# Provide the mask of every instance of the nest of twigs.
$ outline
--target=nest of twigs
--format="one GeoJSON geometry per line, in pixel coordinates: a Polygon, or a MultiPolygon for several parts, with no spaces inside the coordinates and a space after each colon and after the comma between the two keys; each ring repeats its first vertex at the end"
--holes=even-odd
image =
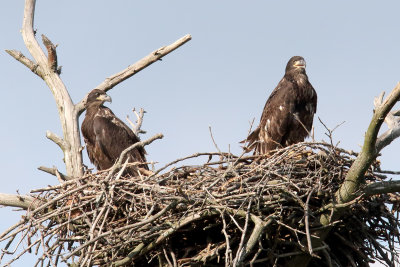
{"type": "MultiPolygon", "coordinates": [[[[235,264],[243,266],[283,266],[295,257],[303,253],[312,253],[313,257],[309,266],[367,266],[370,262],[378,260],[389,266],[398,259],[395,248],[399,243],[398,203],[400,199],[399,194],[389,194],[366,197],[361,196],[351,203],[341,220],[332,223],[332,230],[321,247],[308,248],[306,237],[313,238],[313,232],[321,226],[318,219],[322,213],[329,213],[329,204],[355,158],[353,153],[322,143],[301,143],[281,150],[267,158],[239,157],[222,153],[200,153],[186,158],[206,156],[207,163],[202,165],[177,167],[165,172],[160,170],[150,176],[124,177],[119,173],[112,174],[105,172],[93,174],[53,187],[36,190],[35,196],[46,201],[44,205],[27,213],[24,221],[14,226],[3,239],[10,238],[8,246],[22,239],[27,243],[21,254],[31,251],[40,254],[36,265],[46,264],[51,266],[63,261],[79,266],[120,266],[124,265],[147,266],[231,266],[235,264]]],[[[366,184],[387,179],[377,168],[370,168],[365,176],[366,184]]]]}

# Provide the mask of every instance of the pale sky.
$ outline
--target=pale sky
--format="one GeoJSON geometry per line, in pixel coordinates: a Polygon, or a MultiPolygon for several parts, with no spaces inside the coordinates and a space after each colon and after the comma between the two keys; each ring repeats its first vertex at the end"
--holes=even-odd
{"type": "MultiPolygon", "coordinates": [[[[257,126],[266,100],[283,75],[286,64],[290,57],[296,55],[303,56],[307,63],[307,74],[318,94],[318,107],[314,122],[316,141],[327,140],[318,116],[330,129],[345,121],[334,133],[334,142],[344,149],[359,151],[372,114],[373,98],[385,90],[388,94],[400,79],[399,18],[400,1],[332,1],[328,4],[323,1],[141,1],[61,1],[37,0],[35,26],[38,38],[43,33],[57,44],[58,61],[63,67],[61,76],[75,103],[107,77],[119,71],[164,45],[168,45],[186,34],[191,34],[193,39],[182,47],[108,92],[113,99],[112,104],[106,104],[124,121],[127,114],[132,117],[132,108],[143,108],[147,111],[143,126],[147,133],[142,140],[161,132],[166,136],[147,147],[148,160],[159,162],[156,169],[177,158],[200,152],[216,151],[209,134],[209,125],[220,150],[241,154],[239,142],[246,137],[250,123],[254,119],[257,126]]],[[[46,129],[62,135],[54,98],[44,82],[24,66],[5,53],[4,49],[17,49],[31,58],[24,45],[20,31],[22,22],[24,1],[3,0],[0,12],[0,66],[2,94],[0,144],[3,152],[0,158],[2,193],[27,193],[32,189],[58,183],[56,178],[37,170],[38,166],[56,166],[64,171],[61,150],[45,137],[46,129]]],[[[381,160],[383,169],[400,170],[399,158],[400,142],[396,141],[383,150],[381,160]]],[[[1,208],[0,232],[16,222],[22,213],[13,212],[11,208],[1,208]]],[[[35,257],[27,256],[12,266],[29,266],[35,257]]],[[[202,163],[207,159],[200,159],[193,163],[202,163]]],[[[89,163],[85,150],[85,165],[89,163]]]]}

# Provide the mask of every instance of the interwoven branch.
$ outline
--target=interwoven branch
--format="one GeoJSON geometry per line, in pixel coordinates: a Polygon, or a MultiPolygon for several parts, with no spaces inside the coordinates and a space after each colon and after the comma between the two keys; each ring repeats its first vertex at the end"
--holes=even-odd
{"type": "Polygon", "coordinates": [[[122,177],[120,172],[113,175],[106,171],[93,174],[55,186],[35,190],[34,198],[42,200],[44,204],[29,212],[23,221],[7,230],[1,237],[0,241],[8,242],[1,258],[14,252],[28,237],[31,249],[43,248],[44,253],[38,260],[38,264],[66,262],[79,266],[105,265],[120,266],[133,263],[138,266],[156,266],[176,262],[176,266],[204,265],[246,265],[258,263],[264,265],[284,265],[300,253],[311,253],[315,256],[311,261],[314,266],[327,265],[328,261],[337,266],[346,266],[350,264],[349,258],[358,265],[365,265],[371,258],[382,262],[398,256],[394,248],[388,257],[384,247],[398,242],[399,223],[397,219],[400,197],[398,193],[378,194],[385,182],[392,185],[379,170],[370,168],[366,174],[368,195],[362,195],[347,205],[347,211],[341,220],[332,222],[330,235],[321,246],[302,246],[300,240],[306,237],[315,238],[314,231],[322,227],[317,219],[321,213],[329,214],[335,205],[328,206],[355,159],[351,153],[324,143],[301,143],[278,151],[268,159],[251,160],[238,158],[228,153],[216,153],[217,161],[212,160],[213,153],[197,153],[198,157],[205,156],[205,164],[197,166],[180,166],[169,171],[134,177],[122,177]]]}

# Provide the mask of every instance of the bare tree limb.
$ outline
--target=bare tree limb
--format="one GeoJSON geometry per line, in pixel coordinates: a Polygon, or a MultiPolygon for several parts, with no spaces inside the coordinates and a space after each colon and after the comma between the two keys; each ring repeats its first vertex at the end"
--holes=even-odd
{"type": "Polygon", "coordinates": [[[78,177],[83,175],[83,166],[80,141],[80,137],[78,121],[78,114],[75,109],[72,101],[64,84],[55,70],[54,72],[54,64],[56,57],[56,51],[50,47],[53,44],[45,42],[50,48],[49,59],[45,54],[37,42],[33,28],[35,8],[36,0],[26,0],[25,3],[23,24],[22,27],[22,35],[27,48],[36,62],[40,67],[43,73],[42,77],[50,89],[55,99],[62,127],[64,142],[57,141],[59,145],[63,143],[63,147],[64,159],[66,165],[67,175],[73,177],[78,177]]]}
{"type": "Polygon", "coordinates": [[[365,187],[359,194],[363,194],[365,196],[370,196],[379,194],[383,194],[400,192],[400,181],[396,180],[397,181],[383,181],[370,184],[365,187]]]}
{"type": "Polygon", "coordinates": [[[191,40],[191,35],[188,34],[168,46],[164,46],[154,51],[150,54],[134,64],[128,67],[120,72],[109,77],[99,85],[95,88],[102,90],[107,91],[111,89],[123,81],[155,62],[181,46],[187,42],[191,40]]]}
{"type": "Polygon", "coordinates": [[[275,215],[273,215],[269,216],[268,220],[264,221],[262,220],[258,217],[252,214],[251,219],[255,225],[253,230],[246,244],[245,248],[245,252],[242,259],[246,258],[250,253],[254,247],[256,243],[257,243],[265,228],[271,224],[274,220],[275,215]]]}
{"type": "Polygon", "coordinates": [[[42,203],[39,200],[29,196],[21,195],[8,194],[0,193],[0,205],[6,206],[15,207],[26,209],[35,209],[42,203]]]}
{"type": "MultiPolygon", "coordinates": [[[[106,91],[110,90],[117,85],[147,67],[181,46],[187,42],[191,40],[191,35],[188,34],[168,46],[164,46],[154,51],[148,55],[137,62],[131,65],[125,69],[105,79],[102,83],[98,85],[95,89],[98,89],[106,91]]],[[[87,100],[87,95],[75,106],[79,114],[83,112],[85,108],[86,98],[87,100]]]]}
{"type": "Polygon", "coordinates": [[[50,131],[46,131],[46,137],[55,143],[64,151],[66,148],[67,150],[67,143],[61,138],[54,133],[50,131]]]}
{"type": "Polygon", "coordinates": [[[237,250],[235,258],[233,260],[232,266],[236,267],[241,265],[243,260],[245,257],[245,250],[243,249],[245,241],[245,239],[249,225],[250,213],[252,201],[253,201],[252,198],[250,198],[247,209],[245,219],[245,223],[242,230],[238,224],[237,224],[235,218],[234,220],[233,216],[231,217],[232,219],[241,231],[242,232],[239,245],[237,250]]]}
{"type": "Polygon", "coordinates": [[[144,114],[147,112],[142,108],[140,108],[139,113],[134,109],[132,110],[136,117],[137,118],[136,123],[133,123],[130,119],[128,115],[127,114],[127,118],[126,118],[129,124],[131,125],[132,129],[132,131],[136,134],[134,135],[144,134],[147,132],[141,129],[143,121],[144,114]]]}
{"type": "Polygon", "coordinates": [[[44,79],[44,74],[42,68],[37,64],[36,64],[26,57],[19,51],[13,50],[4,50],[15,59],[20,62],[27,67],[34,73],[40,77],[40,78],[44,79]]]}
{"type": "Polygon", "coordinates": [[[356,197],[355,192],[357,191],[366,171],[375,159],[379,152],[376,146],[378,133],[383,122],[389,112],[400,98],[400,83],[398,83],[387,98],[378,106],[376,108],[365,136],[364,143],[362,150],[349,170],[345,180],[336,194],[337,202],[340,203],[345,203],[352,200],[356,197]]]}
{"type": "Polygon", "coordinates": [[[309,220],[309,212],[310,214],[309,204],[310,198],[314,191],[314,188],[308,195],[306,202],[304,211],[305,215],[304,216],[305,222],[305,226],[307,242],[309,254],[312,255],[314,254],[311,239],[310,229],[309,220]]]}
{"type": "MultiPolygon", "coordinates": [[[[376,148],[377,152],[380,152],[383,148],[387,146],[394,140],[400,136],[400,110],[396,110],[398,111],[393,111],[389,112],[385,118],[385,122],[388,126],[388,130],[386,131],[378,137],[376,144],[376,148]]],[[[377,108],[383,104],[383,97],[385,92],[382,92],[379,96],[374,99],[374,104],[375,108],[377,108]]]]}
{"type": "Polygon", "coordinates": [[[51,174],[55,176],[61,176],[62,180],[72,180],[72,178],[58,171],[59,170],[55,167],[51,168],[43,166],[39,166],[41,167],[37,167],[39,168],[37,169],[47,173],[51,174]]]}
{"type": "MultiPolygon", "coordinates": [[[[388,146],[391,142],[400,136],[400,121],[399,121],[399,125],[396,126],[396,128],[390,129],[385,132],[378,138],[376,146],[377,151],[381,151],[384,147],[388,146]]],[[[398,120],[400,119],[399,118],[395,118],[398,120]]]]}

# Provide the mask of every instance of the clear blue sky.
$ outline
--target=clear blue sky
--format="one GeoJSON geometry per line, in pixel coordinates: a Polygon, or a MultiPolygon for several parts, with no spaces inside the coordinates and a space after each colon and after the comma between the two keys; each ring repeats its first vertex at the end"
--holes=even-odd
{"type": "MultiPolygon", "coordinates": [[[[343,148],[358,151],[372,114],[373,98],[383,90],[389,92],[400,79],[399,18],[400,1],[337,1],[324,4],[320,1],[173,1],[61,1],[37,0],[35,25],[39,38],[44,32],[57,46],[59,65],[63,66],[62,78],[75,102],[80,101],[82,97],[107,77],[119,71],[159,48],[189,33],[194,37],[190,42],[110,91],[113,101],[109,106],[123,120],[128,113],[132,117],[131,109],[143,107],[147,112],[143,127],[148,132],[142,140],[162,131],[165,137],[148,147],[148,159],[159,162],[158,167],[177,158],[198,152],[216,151],[207,128],[211,127],[219,149],[239,154],[241,150],[238,142],[246,137],[250,121],[254,118],[257,125],[266,99],[282,77],[286,63],[291,56],[300,55],[306,59],[308,76],[318,94],[318,109],[314,123],[316,140],[327,140],[318,116],[331,128],[345,121],[334,133],[334,139],[343,148]]],[[[20,34],[24,1],[3,0],[0,12],[0,56],[2,129],[0,133],[0,162],[2,187],[0,191],[4,193],[27,193],[32,189],[58,183],[55,178],[36,169],[39,165],[56,166],[63,171],[62,154],[57,146],[45,138],[46,129],[61,135],[61,129],[52,94],[43,81],[18,62],[5,53],[4,49],[16,49],[29,56],[20,34]]],[[[398,140],[384,150],[381,158],[383,169],[400,170],[399,158],[400,144],[398,140]]],[[[17,221],[21,213],[12,212],[10,208],[2,208],[1,214],[0,232],[17,221]]],[[[12,266],[28,266],[29,258],[12,266]]]]}

